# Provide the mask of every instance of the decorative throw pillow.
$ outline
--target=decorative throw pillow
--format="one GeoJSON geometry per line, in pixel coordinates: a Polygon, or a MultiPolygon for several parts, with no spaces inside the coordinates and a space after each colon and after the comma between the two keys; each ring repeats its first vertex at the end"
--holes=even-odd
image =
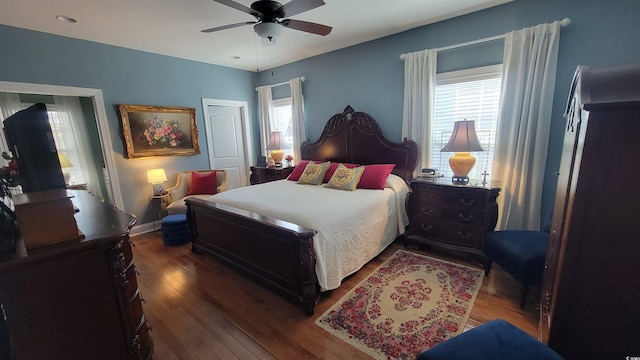
{"type": "Polygon", "coordinates": [[[305,168],[302,174],[297,182],[300,184],[307,184],[316,185],[321,184],[326,172],[330,165],[330,162],[321,163],[317,164],[312,161],[310,161],[305,168]]]}
{"type": "Polygon", "coordinates": [[[202,174],[203,173],[193,172],[191,174],[191,183],[189,191],[187,195],[210,194],[217,194],[217,182],[216,171],[211,171],[210,173],[202,174]]]}
{"type": "Polygon", "coordinates": [[[304,171],[306,167],[309,162],[308,160],[303,160],[298,164],[296,165],[292,172],[288,177],[287,179],[293,181],[298,181],[300,177],[304,171]]]}
{"type": "Polygon", "coordinates": [[[325,187],[343,190],[354,191],[358,184],[365,169],[363,166],[358,167],[354,168],[347,168],[344,164],[339,164],[336,169],[328,183],[324,185],[325,187]]]}
{"type": "Polygon", "coordinates": [[[355,168],[361,165],[357,164],[343,163],[332,162],[331,163],[327,171],[323,180],[323,183],[328,183],[334,173],[338,167],[339,164],[343,164],[346,168],[355,168]]]}
{"type": "Polygon", "coordinates": [[[364,172],[358,184],[357,188],[364,189],[376,189],[383,190],[387,178],[395,166],[395,164],[374,164],[372,165],[366,165],[364,172]]]}

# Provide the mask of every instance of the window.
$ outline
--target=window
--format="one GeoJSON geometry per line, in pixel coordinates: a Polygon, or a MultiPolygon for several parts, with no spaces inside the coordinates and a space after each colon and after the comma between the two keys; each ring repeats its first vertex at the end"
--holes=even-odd
{"type": "Polygon", "coordinates": [[[58,153],[65,155],[69,161],[71,166],[61,169],[70,175],[69,184],[85,184],[86,182],[82,171],[80,167],[80,162],[78,158],[77,149],[73,136],[69,134],[73,134],[73,128],[69,113],[63,111],[59,111],[54,104],[47,104],[48,116],[54,139],[58,153]]]}
{"type": "Polygon", "coordinates": [[[292,117],[292,98],[281,98],[273,101],[273,116],[272,131],[281,131],[286,143],[289,147],[285,150],[285,155],[293,155],[293,140],[292,117]]]}
{"type": "MultiPolygon", "coordinates": [[[[432,153],[431,166],[437,169],[446,177],[454,176],[447,161],[453,153],[439,152],[450,139],[455,121],[469,120],[475,122],[475,129],[481,144],[485,151],[472,153],[476,158],[476,164],[469,174],[469,178],[481,181],[485,170],[490,173],[492,169],[502,76],[502,65],[491,66],[438,74],[436,81],[434,116],[432,127],[432,153]]],[[[486,181],[489,181],[491,175],[489,174],[486,181]]]]}

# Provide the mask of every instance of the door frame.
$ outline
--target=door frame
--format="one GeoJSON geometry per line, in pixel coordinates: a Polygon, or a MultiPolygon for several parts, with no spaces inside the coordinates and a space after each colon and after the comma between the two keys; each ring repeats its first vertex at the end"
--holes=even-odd
{"type": "Polygon", "coordinates": [[[92,99],[101,146],[109,181],[106,185],[110,188],[113,204],[120,209],[124,209],[124,205],[119,180],[108,121],[102,93],[100,89],[54,85],[0,81],[0,92],[17,93],[27,93],[47,95],[72,96],[77,97],[87,97],[92,99]]]}
{"type": "Polygon", "coordinates": [[[239,108],[242,119],[241,123],[242,127],[242,132],[244,147],[245,166],[244,173],[248,186],[250,174],[249,168],[254,165],[251,160],[253,157],[253,151],[252,138],[250,134],[250,124],[247,101],[231,100],[220,99],[202,98],[203,114],[203,119],[205,123],[205,128],[210,168],[215,169],[213,143],[211,126],[208,120],[209,116],[208,107],[213,106],[230,107],[239,108]]]}

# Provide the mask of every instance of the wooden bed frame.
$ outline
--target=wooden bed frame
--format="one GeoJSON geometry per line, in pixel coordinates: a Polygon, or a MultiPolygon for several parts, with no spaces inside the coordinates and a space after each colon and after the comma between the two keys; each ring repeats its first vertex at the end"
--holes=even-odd
{"type": "MultiPolygon", "coordinates": [[[[263,285],[300,304],[307,315],[312,315],[320,290],[315,271],[315,258],[312,244],[315,231],[295,224],[209,201],[194,198],[187,200],[187,218],[191,233],[192,251],[205,253],[220,259],[232,267],[250,276],[263,285]]],[[[304,160],[329,161],[363,164],[396,163],[393,173],[409,182],[418,160],[418,145],[413,141],[405,139],[400,143],[390,141],[382,132],[376,121],[369,115],[363,112],[356,112],[348,105],[342,113],[332,116],[326,124],[318,141],[313,143],[306,141],[301,145],[301,155],[304,160]]]]}

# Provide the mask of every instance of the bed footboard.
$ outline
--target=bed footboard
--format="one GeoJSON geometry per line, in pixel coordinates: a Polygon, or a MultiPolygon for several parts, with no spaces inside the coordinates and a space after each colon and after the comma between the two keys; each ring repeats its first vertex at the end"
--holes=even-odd
{"type": "Polygon", "coordinates": [[[200,199],[187,199],[187,220],[191,232],[192,250],[212,255],[234,268],[253,278],[263,285],[300,304],[306,314],[312,315],[319,293],[319,287],[315,271],[315,259],[313,249],[313,237],[316,231],[287,222],[275,219],[232,207],[200,199]]]}

